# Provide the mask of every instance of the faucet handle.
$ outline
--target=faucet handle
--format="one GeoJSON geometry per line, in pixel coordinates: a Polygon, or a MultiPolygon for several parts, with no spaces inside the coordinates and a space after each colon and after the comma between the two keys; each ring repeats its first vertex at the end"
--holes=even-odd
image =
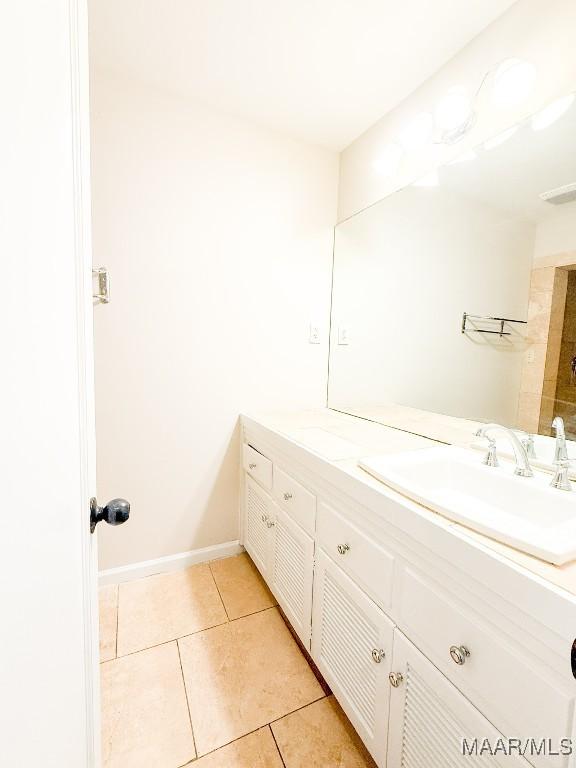
{"type": "Polygon", "coordinates": [[[497,452],[497,447],[496,440],[488,435],[484,434],[482,430],[478,430],[476,436],[485,438],[488,443],[488,449],[486,454],[482,462],[484,465],[492,467],[499,467],[499,462],[497,452]]]}
{"type": "Polygon", "coordinates": [[[570,460],[566,459],[555,461],[555,473],[551,482],[550,486],[557,489],[567,491],[572,491],[572,484],[569,477],[569,472],[571,464],[570,460]]]}
{"type": "Polygon", "coordinates": [[[521,440],[522,445],[524,448],[529,459],[530,458],[537,458],[535,447],[534,435],[527,432],[521,440]]]}

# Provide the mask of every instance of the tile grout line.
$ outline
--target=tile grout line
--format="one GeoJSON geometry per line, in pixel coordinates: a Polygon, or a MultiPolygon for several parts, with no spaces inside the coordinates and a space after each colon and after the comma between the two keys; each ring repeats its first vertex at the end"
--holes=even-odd
{"type": "Polygon", "coordinates": [[[280,758],[283,768],[286,768],[286,764],[283,757],[281,750],[279,746],[272,728],[270,722],[267,726],[271,734],[280,758]]]}
{"type": "Polygon", "coordinates": [[[259,726],[254,729],[216,747],[203,754],[199,755],[191,761],[189,761],[178,768],[184,768],[195,761],[212,754],[241,740],[263,729],[270,728],[273,737],[279,752],[283,765],[285,765],[282,755],[276,741],[272,728],[272,724],[279,722],[285,718],[310,706],[329,697],[323,694],[322,696],[282,715],[274,720],[259,726]]]}
{"type": "Polygon", "coordinates": [[[115,654],[114,659],[118,658],[118,644],[119,622],[120,598],[120,584],[117,584],[116,595],[117,593],[116,604],[116,624],[115,647],[115,654]]]}
{"type": "Polygon", "coordinates": [[[177,649],[183,684],[188,712],[192,738],[193,742],[194,752],[194,758],[192,758],[192,762],[198,758],[198,751],[197,749],[191,712],[190,705],[185,678],[179,644],[178,640],[176,640],[177,649]]]}
{"type": "Polygon", "coordinates": [[[290,711],[271,721],[267,724],[271,727],[274,724],[289,716],[306,708],[316,703],[325,699],[330,698],[325,693],[321,693],[323,694],[319,697],[295,709],[290,711]]]}
{"type": "Polygon", "coordinates": [[[212,569],[212,562],[214,561],[209,561],[208,564],[209,570],[220,599],[223,607],[228,621],[231,621],[224,601],[212,569]]]}
{"type": "Polygon", "coordinates": [[[278,608],[277,604],[241,616],[213,625],[173,638],[139,649],[117,656],[113,659],[109,659],[100,663],[102,664],[121,659],[148,650],[173,642],[190,637],[215,628],[223,626],[228,623],[233,623],[239,620],[262,613],[266,611],[278,608]]]}

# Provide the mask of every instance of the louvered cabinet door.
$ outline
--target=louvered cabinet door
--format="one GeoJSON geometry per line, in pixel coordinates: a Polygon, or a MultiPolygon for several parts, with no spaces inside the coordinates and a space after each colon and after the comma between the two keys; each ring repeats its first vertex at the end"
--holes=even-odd
{"type": "Polygon", "coordinates": [[[246,476],[245,481],[245,521],[244,546],[265,579],[269,579],[271,544],[274,512],[273,511],[274,504],[272,500],[250,477],[246,476]]]}
{"type": "Polygon", "coordinates": [[[380,768],[385,767],[390,686],[388,681],[393,644],[393,624],[362,590],[320,549],[317,557],[314,579],[314,595],[312,641],[312,656],[336,697],[380,768]]]}
{"type": "Polygon", "coordinates": [[[312,538],[282,510],[276,506],[275,510],[270,586],[280,606],[294,629],[307,649],[310,649],[312,593],[314,558],[314,543],[312,538]]]}
{"type": "Polygon", "coordinates": [[[502,756],[467,754],[473,747],[473,740],[478,738],[479,746],[486,738],[495,748],[502,736],[494,727],[467,699],[397,628],[394,633],[393,674],[403,676],[397,688],[391,687],[390,713],[387,768],[480,768],[485,765],[494,768],[530,768],[529,763],[516,755],[502,756]]]}

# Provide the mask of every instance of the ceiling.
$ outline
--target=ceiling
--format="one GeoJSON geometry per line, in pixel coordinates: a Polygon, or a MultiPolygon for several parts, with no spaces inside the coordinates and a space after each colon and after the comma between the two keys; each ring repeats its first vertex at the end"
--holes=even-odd
{"type": "Polygon", "coordinates": [[[340,151],[409,94],[512,4],[514,0],[309,0],[94,0],[90,4],[91,64],[95,70],[142,81],[312,143],[340,151]]]}

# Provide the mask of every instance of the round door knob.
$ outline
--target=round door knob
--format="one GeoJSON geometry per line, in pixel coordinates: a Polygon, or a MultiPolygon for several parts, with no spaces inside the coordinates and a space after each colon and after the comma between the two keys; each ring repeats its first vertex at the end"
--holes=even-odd
{"type": "Polygon", "coordinates": [[[382,649],[373,649],[371,653],[372,658],[375,663],[381,663],[381,662],[385,657],[385,651],[382,649]]]}
{"type": "Polygon", "coordinates": [[[467,658],[470,657],[470,652],[467,647],[463,646],[456,646],[454,645],[449,648],[451,658],[456,664],[461,665],[465,664],[467,658]]]}
{"type": "Polygon", "coordinates": [[[389,681],[391,685],[395,688],[397,688],[401,685],[403,680],[403,676],[402,673],[398,673],[392,672],[389,675],[389,681]]]}
{"type": "Polygon", "coordinates": [[[115,526],[125,523],[129,519],[130,511],[130,503],[124,499],[118,498],[112,500],[102,507],[98,505],[96,498],[90,499],[90,528],[93,533],[97,524],[103,520],[109,524],[115,526]]]}
{"type": "Polygon", "coordinates": [[[347,544],[341,544],[337,545],[337,550],[340,555],[344,555],[350,550],[350,546],[347,544]]]}

